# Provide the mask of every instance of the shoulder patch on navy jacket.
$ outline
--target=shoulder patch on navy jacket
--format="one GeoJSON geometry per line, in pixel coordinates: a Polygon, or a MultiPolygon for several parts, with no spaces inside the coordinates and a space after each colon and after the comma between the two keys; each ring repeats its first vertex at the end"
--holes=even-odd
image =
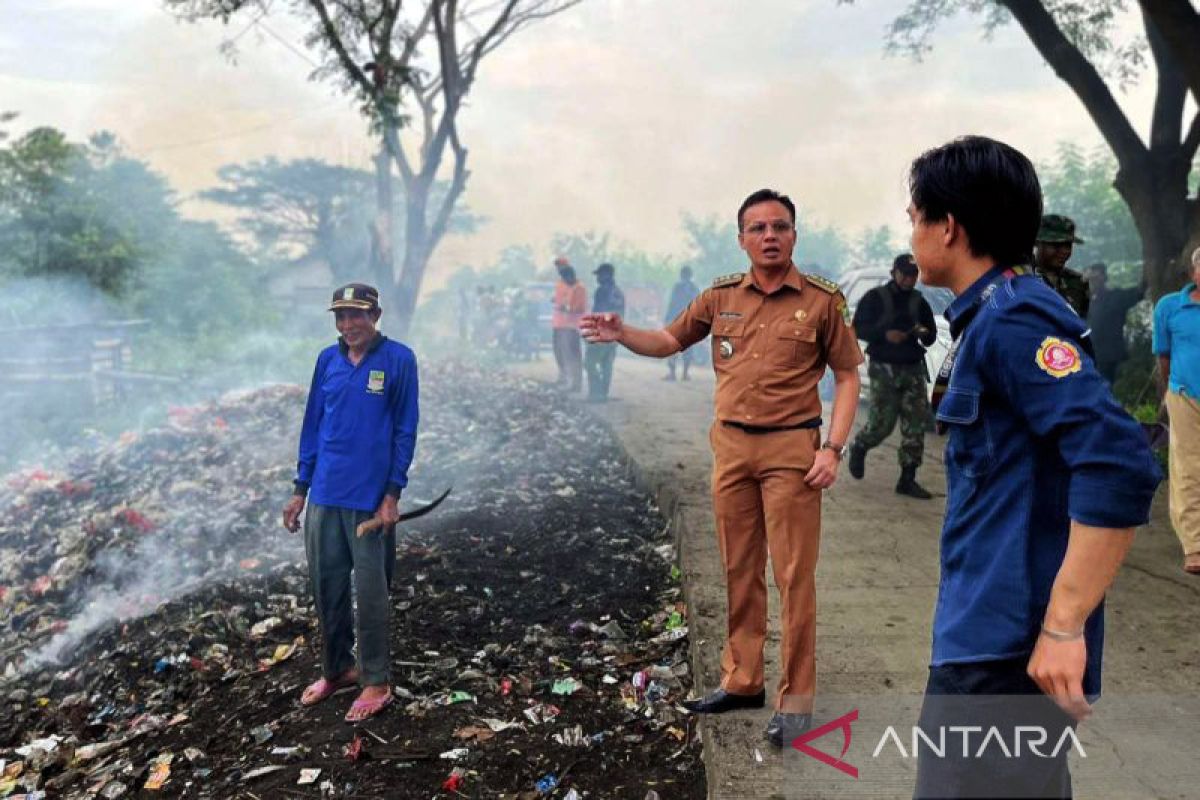
{"type": "Polygon", "coordinates": [[[801,273],[807,281],[816,287],[828,293],[833,294],[841,292],[840,286],[836,283],[816,274],[805,273],[801,273]]]}
{"type": "Polygon", "coordinates": [[[744,277],[744,273],[733,273],[715,278],[711,284],[712,288],[720,288],[735,285],[741,282],[744,277]]]}

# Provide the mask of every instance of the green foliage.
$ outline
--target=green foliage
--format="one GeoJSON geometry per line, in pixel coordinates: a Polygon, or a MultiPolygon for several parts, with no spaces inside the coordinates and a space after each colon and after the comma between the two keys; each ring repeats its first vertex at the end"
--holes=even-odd
{"type": "Polygon", "coordinates": [[[1076,223],[1076,231],[1086,244],[1076,245],[1071,264],[1076,270],[1099,260],[1110,265],[1110,282],[1114,285],[1136,285],[1140,278],[1141,241],[1127,206],[1111,184],[1117,169],[1116,160],[1106,148],[1085,149],[1074,143],[1059,143],[1056,160],[1037,166],[1043,190],[1045,212],[1069,215],[1076,223]]]}
{"type": "Polygon", "coordinates": [[[867,265],[890,265],[896,256],[900,252],[894,242],[893,233],[890,227],[885,224],[874,228],[864,228],[854,246],[854,254],[859,261],[867,265]]]}
{"type": "MultiPolygon", "coordinates": [[[[1041,0],[1045,7],[1067,38],[1096,65],[1100,72],[1124,87],[1136,82],[1146,67],[1147,42],[1142,35],[1123,41],[1119,36],[1121,28],[1118,16],[1134,5],[1126,0],[1041,0]]],[[[911,0],[906,8],[889,24],[886,34],[886,43],[889,51],[908,55],[918,60],[932,49],[931,40],[937,28],[957,13],[962,12],[982,17],[985,36],[989,38],[997,28],[1011,21],[1011,15],[1002,3],[991,0],[911,0]]]]}
{"type": "Polygon", "coordinates": [[[716,217],[700,218],[687,215],[682,219],[689,247],[689,251],[683,261],[693,268],[694,279],[698,285],[704,286],[717,277],[742,269],[746,262],[746,256],[738,244],[736,223],[723,222],[716,217]]]}
{"type": "Polygon", "coordinates": [[[368,203],[373,189],[373,176],[367,171],[332,165],[313,159],[300,159],[283,162],[272,157],[246,164],[226,164],[217,171],[222,185],[199,193],[203,199],[239,210],[238,225],[251,239],[261,257],[278,260],[289,260],[308,255],[319,255],[335,263],[339,241],[349,238],[365,239],[365,221],[370,215],[368,203]]]}
{"type": "Polygon", "coordinates": [[[36,128],[0,151],[0,260],[0,273],[10,278],[21,276],[58,276],[81,279],[105,293],[120,296],[141,263],[155,254],[154,242],[166,221],[174,217],[173,199],[164,182],[143,164],[123,158],[110,135],[97,135],[86,145],[69,143],[61,132],[50,128],[36,128]]]}
{"type": "MultiPolygon", "coordinates": [[[[370,255],[369,221],[376,215],[375,176],[372,172],[329,164],[315,159],[299,159],[283,162],[273,158],[241,164],[226,164],[217,171],[222,185],[200,192],[200,198],[234,209],[239,213],[237,222],[257,260],[286,264],[315,259],[328,265],[337,284],[360,278],[370,255]]],[[[472,233],[483,220],[460,202],[449,220],[448,233],[472,233]]],[[[397,196],[392,227],[395,253],[404,251],[404,197],[397,196]]],[[[431,191],[431,203],[439,206],[447,191],[446,182],[436,182],[431,191]]]]}

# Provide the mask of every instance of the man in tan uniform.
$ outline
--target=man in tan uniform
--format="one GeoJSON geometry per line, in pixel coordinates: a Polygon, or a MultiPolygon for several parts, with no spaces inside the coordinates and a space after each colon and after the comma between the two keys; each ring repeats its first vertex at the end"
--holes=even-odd
{"type": "Polygon", "coordinates": [[[819,547],[821,491],[833,485],[858,402],[861,354],[841,292],[835,284],[817,276],[800,274],[791,259],[796,240],[794,204],[785,196],[765,188],[749,196],[738,211],[739,243],[750,259],[751,271],[720,277],[663,330],[643,330],[627,325],[615,314],[586,314],[581,323],[582,336],[593,342],[618,342],[642,356],[668,357],[712,334],[712,359],[716,375],[715,420],[709,436],[714,453],[712,488],[717,531],[727,581],[728,633],[721,661],[721,688],[685,705],[696,714],[762,707],[765,701],[763,650],[767,625],[766,559],[769,550],[782,607],[781,678],[767,737],[779,747],[810,727],[815,685],[815,569],[819,547]],[[836,392],[828,437],[822,445],[818,383],[827,366],[835,372],[836,392]]]}

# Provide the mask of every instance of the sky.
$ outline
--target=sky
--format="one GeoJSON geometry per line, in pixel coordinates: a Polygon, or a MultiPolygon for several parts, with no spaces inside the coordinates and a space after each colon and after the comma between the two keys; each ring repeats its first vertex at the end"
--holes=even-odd
{"type": "MultiPolygon", "coordinates": [[[[1014,24],[985,39],[978,19],[965,14],[947,19],[937,30],[933,51],[920,62],[885,53],[884,28],[906,6],[905,0],[746,0],[585,0],[581,5],[518,34],[486,59],[459,122],[472,173],[464,200],[488,221],[473,236],[448,238],[433,256],[426,288],[435,287],[462,264],[487,264],[508,244],[529,244],[547,262],[553,233],[598,230],[652,253],[683,255],[682,215],[731,217],[743,196],[765,185],[789,193],[810,219],[852,232],[884,224],[907,236],[905,170],[914,155],[960,134],[979,133],[1005,140],[1040,163],[1052,158],[1059,141],[1099,147],[1102,141],[1078,100],[1054,75],[1014,24]]],[[[220,218],[220,211],[190,196],[215,184],[218,166],[255,159],[310,157],[368,169],[374,146],[352,100],[310,77],[316,55],[304,51],[304,23],[283,13],[289,3],[279,0],[261,25],[182,22],[155,0],[0,0],[0,109],[21,112],[13,131],[50,124],[79,139],[101,128],[115,132],[129,154],[146,160],[176,186],[188,215],[220,218]],[[238,53],[233,61],[221,52],[221,43],[235,37],[238,53]]],[[[1118,97],[1138,129],[1146,130],[1152,98],[1149,80],[1118,97]]]]}

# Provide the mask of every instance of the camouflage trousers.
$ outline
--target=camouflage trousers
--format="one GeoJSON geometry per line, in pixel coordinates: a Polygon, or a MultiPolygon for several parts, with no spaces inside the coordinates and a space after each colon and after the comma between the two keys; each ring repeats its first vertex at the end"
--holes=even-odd
{"type": "Polygon", "coordinates": [[[899,461],[901,467],[919,467],[923,459],[924,436],[929,415],[929,402],[927,394],[927,377],[924,363],[909,364],[886,364],[871,360],[867,370],[870,380],[870,400],[868,421],[855,438],[854,445],[867,451],[879,445],[891,434],[899,418],[901,434],[899,461]]]}

